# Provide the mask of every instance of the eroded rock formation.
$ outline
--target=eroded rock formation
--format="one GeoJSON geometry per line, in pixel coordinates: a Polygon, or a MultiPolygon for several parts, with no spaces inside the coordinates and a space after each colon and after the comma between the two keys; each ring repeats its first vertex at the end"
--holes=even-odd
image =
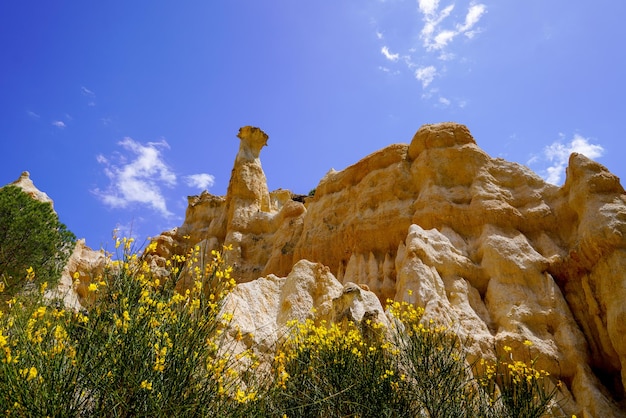
{"type": "Polygon", "coordinates": [[[238,136],[241,142],[226,197],[205,193],[191,197],[183,226],[159,236],[157,254],[164,257],[200,242],[208,250],[230,243],[234,249],[231,255],[239,285],[228,302],[241,328],[254,333],[257,345],[271,337],[288,319],[327,316],[335,309],[364,313],[355,300],[341,302],[343,293],[375,294],[382,303],[388,298],[413,302],[425,307],[427,317],[455,324],[461,335],[472,336],[471,356],[492,356],[494,346],[509,345],[521,355],[539,357],[540,366],[567,383],[562,392],[566,412],[595,417],[622,416],[626,368],[626,258],[626,194],[618,179],[602,166],[578,154],[571,155],[565,184],[561,187],[550,185],[524,166],[488,156],[477,145],[466,127],[452,123],[422,126],[409,144],[390,145],[341,171],[331,170],[318,184],[315,195],[302,202],[293,201],[289,191],[268,192],[258,155],[268,138],[259,128],[243,127],[238,136]],[[530,354],[522,344],[526,339],[533,343],[530,354]]]}
{"type": "Polygon", "coordinates": [[[11,183],[11,184],[20,188],[34,199],[42,202],[49,203],[53,207],[54,204],[51,198],[44,192],[43,192],[36,187],[30,178],[30,174],[28,171],[24,171],[17,180],[11,183]]]}
{"type": "MultiPolygon", "coordinates": [[[[225,308],[234,313],[233,322],[247,337],[238,342],[240,351],[247,347],[270,351],[290,319],[336,320],[346,318],[359,322],[365,317],[387,322],[383,307],[387,298],[408,301],[426,308],[426,317],[451,324],[462,337],[470,337],[469,354],[473,358],[494,356],[494,347],[512,346],[517,358],[538,358],[538,366],[564,382],[559,398],[565,414],[589,417],[626,417],[624,402],[626,379],[626,219],[626,194],[618,178],[601,165],[575,153],[570,157],[565,184],[561,187],[550,185],[524,166],[488,156],[477,145],[466,127],[452,123],[422,126],[409,144],[393,144],[340,171],[331,170],[320,182],[313,197],[297,198],[286,189],[269,192],[259,156],[269,137],[258,128],[243,127],[238,134],[240,143],[226,197],[205,193],[190,197],[184,224],[155,238],[157,251],[147,256],[157,269],[169,258],[199,244],[208,257],[211,250],[231,245],[228,256],[239,284],[228,297],[225,308]],[[533,343],[530,349],[523,344],[526,339],[533,343]]],[[[80,239],[64,272],[60,288],[68,305],[89,304],[86,286],[99,275],[106,262],[105,253],[91,250],[80,239]]],[[[35,188],[26,173],[15,183],[39,199],[51,200],[35,188]]]]}

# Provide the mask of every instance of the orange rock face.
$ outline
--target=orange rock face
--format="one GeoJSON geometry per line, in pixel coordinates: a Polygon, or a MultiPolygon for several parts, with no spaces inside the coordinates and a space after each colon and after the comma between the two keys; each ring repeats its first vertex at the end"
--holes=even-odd
{"type": "MultiPolygon", "coordinates": [[[[430,317],[456,324],[460,334],[472,337],[471,355],[490,356],[494,346],[510,345],[518,354],[540,358],[539,366],[566,382],[564,413],[598,417],[623,416],[619,403],[624,397],[626,382],[626,239],[626,195],[620,181],[599,164],[575,153],[570,157],[566,183],[561,187],[550,185],[523,165],[492,158],[479,148],[466,127],[452,122],[421,127],[409,144],[390,145],[343,170],[329,172],[304,204],[291,200],[289,191],[268,192],[259,156],[268,136],[257,128],[243,127],[239,135],[241,143],[226,197],[204,194],[191,198],[184,225],[159,237],[159,254],[175,253],[187,235],[191,245],[202,242],[208,250],[230,243],[234,249],[230,256],[239,282],[247,282],[237,292],[239,310],[254,309],[254,315],[241,314],[241,328],[250,329],[261,323],[282,324],[301,298],[305,307],[316,305],[302,295],[321,300],[325,290],[310,284],[329,274],[341,284],[356,283],[376,294],[379,299],[407,300],[423,306],[430,317]],[[306,277],[306,290],[292,291],[298,298],[289,298],[283,294],[286,280],[279,277],[306,277]],[[327,267],[323,275],[300,263],[296,275],[291,269],[303,259],[327,267]],[[532,341],[530,352],[522,342],[532,341]]],[[[339,308],[339,288],[333,283],[326,292],[339,308]]]]}

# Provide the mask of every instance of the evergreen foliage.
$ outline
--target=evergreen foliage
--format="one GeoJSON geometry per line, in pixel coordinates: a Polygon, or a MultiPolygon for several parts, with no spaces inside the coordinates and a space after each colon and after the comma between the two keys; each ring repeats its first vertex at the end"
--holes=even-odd
{"type": "Polygon", "coordinates": [[[58,280],[61,271],[74,246],[76,237],[58,218],[51,205],[34,199],[15,185],[8,185],[0,189],[0,282],[5,288],[5,295],[13,295],[22,288],[28,270],[36,272],[37,281],[46,281],[53,283],[58,280]]]}

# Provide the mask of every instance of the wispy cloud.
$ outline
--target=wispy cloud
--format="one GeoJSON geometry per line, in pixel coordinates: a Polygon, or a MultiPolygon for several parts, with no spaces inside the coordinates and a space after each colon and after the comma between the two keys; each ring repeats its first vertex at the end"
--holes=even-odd
{"type": "Polygon", "coordinates": [[[456,15],[449,19],[455,7],[454,3],[440,10],[438,5],[439,1],[429,0],[425,1],[420,1],[420,11],[422,12],[424,25],[420,34],[424,47],[427,51],[442,50],[452,42],[458,35],[464,35],[471,39],[476,33],[475,27],[487,10],[486,6],[483,4],[470,3],[462,23],[458,21],[456,15]],[[443,26],[450,22],[452,23],[446,27],[443,26]]]}
{"type": "Polygon", "coordinates": [[[438,100],[440,105],[444,106],[445,107],[450,105],[451,103],[451,102],[448,98],[441,96],[438,100]]]}
{"type": "Polygon", "coordinates": [[[477,33],[474,29],[475,26],[486,12],[487,10],[485,4],[471,4],[465,19],[465,23],[456,27],[458,33],[463,33],[467,38],[471,38],[477,33]]]}
{"type": "Polygon", "coordinates": [[[591,140],[576,133],[570,142],[563,142],[564,135],[561,135],[561,140],[555,142],[545,147],[541,155],[535,155],[528,161],[528,165],[547,164],[547,167],[543,169],[541,175],[549,183],[559,185],[562,183],[564,173],[569,160],[569,156],[573,153],[577,153],[582,154],[592,159],[601,157],[604,153],[604,149],[601,145],[591,143],[591,140]]]}
{"type": "Polygon", "coordinates": [[[89,89],[83,86],[81,86],[81,91],[83,95],[91,97],[95,97],[95,93],[89,89]]]}
{"type": "Polygon", "coordinates": [[[428,87],[432,83],[434,79],[437,74],[437,69],[433,65],[419,68],[415,71],[415,78],[421,82],[424,89],[428,87]]]}
{"type": "MultiPolygon", "coordinates": [[[[381,51],[386,60],[403,65],[412,72],[425,90],[430,87],[436,79],[441,78],[442,74],[447,71],[446,62],[450,63],[457,58],[458,49],[452,46],[458,43],[459,38],[473,39],[480,30],[479,23],[487,12],[487,6],[474,0],[457,0],[451,1],[429,0],[418,0],[416,20],[421,23],[415,29],[414,39],[419,40],[404,48],[400,47],[406,37],[393,40],[386,36],[381,51]],[[391,50],[397,51],[392,55],[391,50]]],[[[377,38],[382,41],[384,28],[378,27],[376,31],[377,38]]],[[[436,96],[431,92],[421,95],[425,98],[436,96]]],[[[400,7],[397,3],[387,7],[400,7]]],[[[378,67],[385,70],[389,67],[378,67]]]]}
{"type": "Polygon", "coordinates": [[[425,15],[429,16],[433,15],[438,8],[439,0],[419,0],[418,2],[419,10],[425,15]]]}
{"type": "Polygon", "coordinates": [[[57,120],[52,122],[52,125],[58,128],[63,129],[67,126],[66,125],[63,121],[57,120]]]}
{"type": "Polygon", "coordinates": [[[33,119],[39,119],[40,117],[40,115],[32,111],[27,111],[27,115],[33,119]]]}
{"type": "Polygon", "coordinates": [[[109,186],[103,190],[98,188],[92,191],[107,205],[114,208],[125,208],[132,204],[136,204],[148,206],[165,217],[171,217],[171,213],[167,208],[166,199],[162,192],[162,187],[173,187],[177,181],[176,176],[164,160],[160,150],[170,148],[165,139],[158,142],[149,142],[144,145],[126,136],[119,144],[129,155],[117,154],[114,162],[102,155],[96,156],[97,161],[104,166],[104,172],[110,182],[109,186]]]}
{"type": "Polygon", "coordinates": [[[381,52],[386,59],[390,61],[397,61],[399,58],[399,53],[391,54],[387,46],[383,46],[381,49],[381,52]]]}
{"type": "Polygon", "coordinates": [[[212,186],[213,186],[215,179],[213,175],[208,174],[204,173],[199,173],[201,174],[196,174],[185,176],[185,182],[189,187],[193,187],[201,189],[206,190],[212,186]]]}
{"type": "Polygon", "coordinates": [[[94,106],[96,105],[95,100],[96,96],[94,92],[84,86],[81,86],[81,94],[84,96],[89,98],[89,100],[87,104],[89,106],[94,106]]]}

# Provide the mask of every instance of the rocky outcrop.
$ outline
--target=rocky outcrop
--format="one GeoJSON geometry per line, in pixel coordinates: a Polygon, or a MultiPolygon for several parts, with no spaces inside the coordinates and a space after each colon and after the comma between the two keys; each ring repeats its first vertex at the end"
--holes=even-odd
{"type": "Polygon", "coordinates": [[[159,266],[173,254],[184,254],[190,246],[200,244],[207,255],[214,249],[221,249],[224,244],[233,249],[227,253],[228,263],[233,266],[235,275],[240,282],[250,281],[270,272],[284,275],[288,274],[294,264],[293,253],[302,225],[305,208],[303,204],[292,200],[292,194],[287,190],[268,191],[266,179],[259,158],[261,149],[267,145],[268,137],[261,129],[248,126],[241,128],[237,136],[241,142],[231,175],[226,197],[215,196],[205,192],[198,196],[191,196],[183,225],[160,235],[156,239],[159,244],[150,258],[159,266]]]}
{"type": "Polygon", "coordinates": [[[564,186],[549,185],[525,166],[490,157],[479,148],[466,127],[452,123],[422,126],[409,144],[393,144],[340,171],[331,170],[319,183],[314,196],[297,203],[285,189],[269,193],[258,156],[268,137],[258,128],[243,127],[239,134],[240,146],[226,197],[204,194],[191,198],[184,225],[158,238],[157,256],[163,257],[202,242],[208,250],[229,243],[234,249],[230,259],[240,282],[229,303],[245,328],[266,339],[289,318],[304,318],[311,307],[322,306],[321,312],[330,309],[323,301],[335,300],[332,306],[353,306],[353,316],[362,313],[355,299],[342,304],[339,292],[367,288],[383,302],[388,298],[413,302],[425,307],[427,317],[455,324],[461,335],[472,337],[471,356],[491,356],[494,347],[509,345],[522,355],[540,358],[540,366],[565,381],[566,412],[599,417],[622,416],[626,370],[626,307],[620,302],[626,299],[626,195],[618,179],[599,164],[575,153],[571,156],[564,186]],[[530,353],[522,344],[526,339],[533,343],[530,353]],[[346,286],[343,291],[329,276],[346,286]]]}
{"type": "Polygon", "coordinates": [[[58,286],[48,292],[48,296],[55,299],[62,299],[66,307],[77,310],[89,305],[92,301],[94,294],[88,291],[89,285],[93,282],[97,282],[102,279],[102,276],[109,260],[103,250],[96,251],[87,246],[84,239],[78,239],[74,248],[62,272],[58,286]]]}
{"type": "Polygon", "coordinates": [[[303,321],[311,319],[317,322],[324,320],[328,322],[337,322],[347,320],[360,323],[365,317],[389,326],[389,321],[379,300],[374,293],[350,282],[343,285],[336,279],[326,266],[305,260],[301,260],[293,266],[292,271],[285,277],[281,278],[271,274],[246,283],[238,284],[225,300],[224,311],[234,313],[229,331],[233,336],[233,344],[229,344],[228,349],[238,353],[250,348],[261,357],[273,352],[279,339],[288,331],[290,321],[303,321]],[[235,334],[244,335],[243,339],[234,338],[235,334]]]}
{"type": "Polygon", "coordinates": [[[34,199],[42,202],[49,203],[53,208],[53,202],[51,198],[45,193],[38,189],[34,184],[30,178],[30,174],[28,171],[24,171],[17,180],[11,183],[11,184],[20,188],[34,199]]]}

